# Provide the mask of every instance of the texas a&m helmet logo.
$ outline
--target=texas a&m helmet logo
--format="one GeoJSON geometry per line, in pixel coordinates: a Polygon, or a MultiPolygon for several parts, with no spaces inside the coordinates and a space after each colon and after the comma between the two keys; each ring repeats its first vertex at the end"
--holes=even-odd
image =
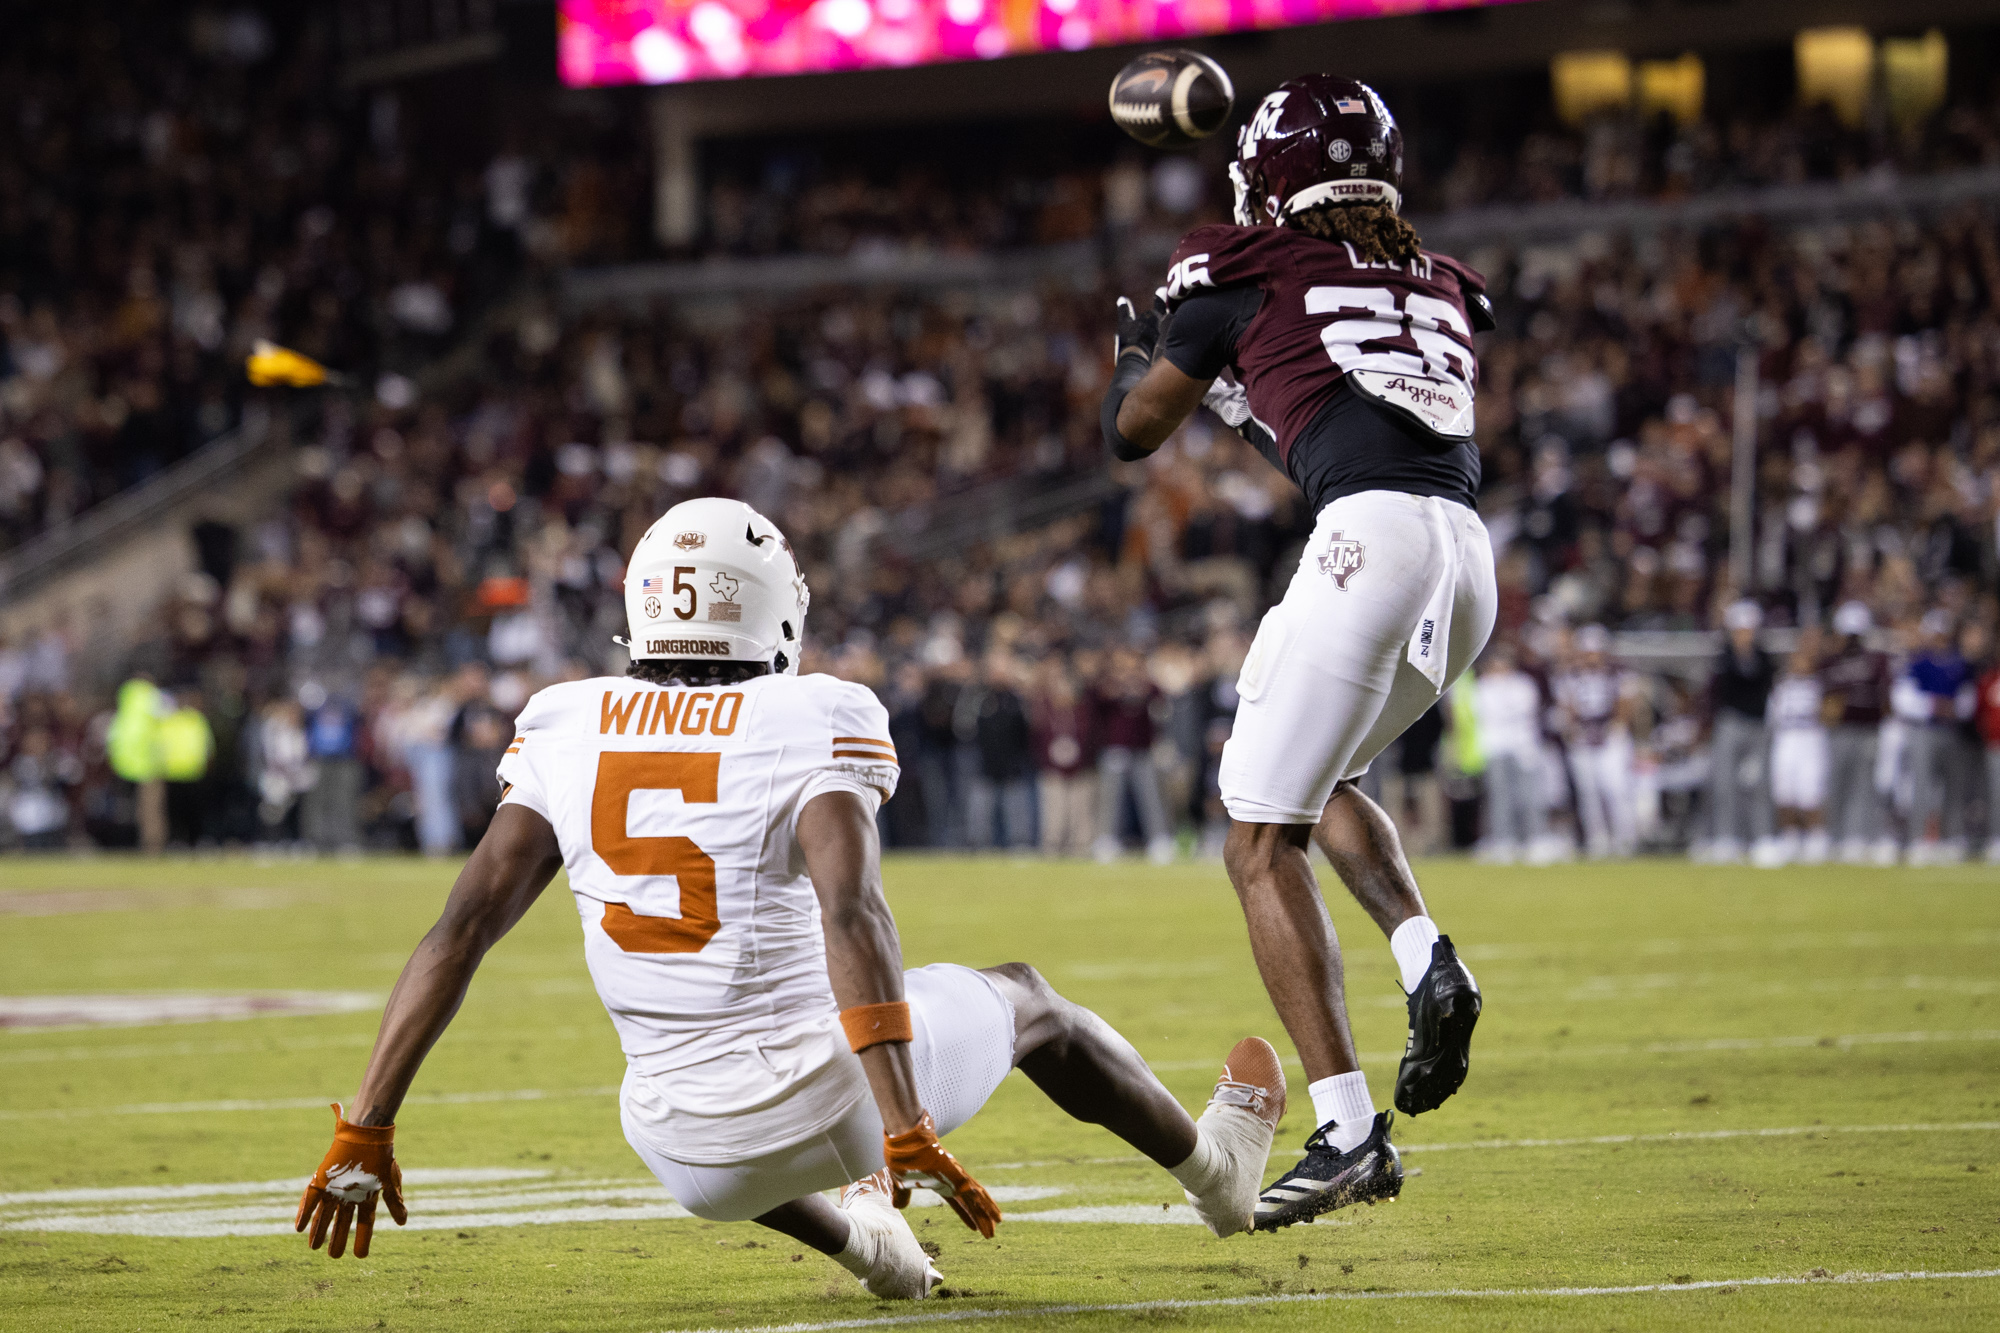
{"type": "Polygon", "coordinates": [[[1337,531],[1332,533],[1327,552],[1317,559],[1321,570],[1333,579],[1338,589],[1345,591],[1350,577],[1363,567],[1365,560],[1365,548],[1362,542],[1345,538],[1337,531]]]}

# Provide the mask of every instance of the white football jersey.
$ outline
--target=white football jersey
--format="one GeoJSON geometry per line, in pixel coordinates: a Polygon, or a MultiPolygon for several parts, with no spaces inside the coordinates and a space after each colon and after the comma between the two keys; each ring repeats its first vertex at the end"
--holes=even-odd
{"type": "Polygon", "coordinates": [[[618,676],[552,685],[529,700],[498,771],[508,802],[546,817],[556,834],[582,922],[588,966],[634,1072],[667,1077],[668,1102],[656,1115],[687,1161],[725,1160],[748,1145],[765,1152],[831,1124],[867,1088],[840,1034],[826,963],[819,907],[793,830],[808,800],[831,789],[856,792],[874,809],[895,791],[898,771],[885,708],[867,688],[828,676],[770,675],[726,687],[668,688],[618,676]]]}
{"type": "Polygon", "coordinates": [[[1556,698],[1575,722],[1579,741],[1588,745],[1603,744],[1617,723],[1616,715],[1620,704],[1630,691],[1632,683],[1624,673],[1611,668],[1573,670],[1556,677],[1554,689],[1556,698]]]}
{"type": "Polygon", "coordinates": [[[1769,696],[1767,715],[1774,728],[1782,730],[1813,730],[1822,727],[1821,714],[1824,691],[1821,681],[1815,675],[1788,675],[1780,679],[1769,696]]]}

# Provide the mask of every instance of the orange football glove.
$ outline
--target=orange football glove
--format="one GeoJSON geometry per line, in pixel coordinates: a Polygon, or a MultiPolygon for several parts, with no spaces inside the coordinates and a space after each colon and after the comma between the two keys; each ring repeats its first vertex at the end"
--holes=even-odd
{"type": "Polygon", "coordinates": [[[901,1135],[885,1136],[885,1163],[897,1186],[893,1202],[899,1207],[907,1206],[911,1186],[924,1186],[941,1195],[964,1222],[985,1237],[990,1239],[1002,1217],[998,1206],[987,1190],[969,1175],[953,1155],[941,1146],[932,1116],[926,1111],[916,1126],[901,1135]]]}
{"type": "Polygon", "coordinates": [[[385,1198],[390,1214],[399,1227],[408,1218],[401,1192],[401,1173],[393,1152],[394,1126],[368,1127],[345,1122],[340,1104],[334,1103],[336,1130],[332,1145],[302,1195],[294,1229],[304,1232],[311,1221],[310,1247],[315,1250],[328,1241],[329,1222],[332,1226],[328,1257],[340,1258],[345,1250],[350,1223],[354,1223],[354,1257],[365,1258],[369,1251],[378,1198],[385,1198]]]}

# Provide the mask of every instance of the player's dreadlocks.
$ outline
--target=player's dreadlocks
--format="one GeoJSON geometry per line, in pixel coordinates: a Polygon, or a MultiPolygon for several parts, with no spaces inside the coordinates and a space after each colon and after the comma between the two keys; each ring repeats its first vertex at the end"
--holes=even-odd
{"type": "Polygon", "coordinates": [[[1411,224],[1380,202],[1316,206],[1293,214],[1286,219],[1287,225],[1321,239],[1349,242],[1363,259],[1373,262],[1400,262],[1415,258],[1421,252],[1421,239],[1411,224]]]}
{"type": "Polygon", "coordinates": [[[730,685],[770,673],[769,664],[735,661],[715,661],[696,659],[639,659],[631,662],[627,672],[628,676],[650,684],[672,687],[713,687],[730,685]]]}

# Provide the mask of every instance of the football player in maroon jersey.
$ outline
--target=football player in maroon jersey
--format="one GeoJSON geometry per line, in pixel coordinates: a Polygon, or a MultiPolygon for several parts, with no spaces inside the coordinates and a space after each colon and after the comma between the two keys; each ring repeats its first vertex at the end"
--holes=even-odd
{"type": "Polygon", "coordinates": [[[1265,98],[1240,134],[1231,170],[1238,225],[1201,226],[1183,239],[1150,313],[1121,300],[1116,369],[1102,412],[1103,432],[1119,460],[1148,457],[1199,405],[1209,405],[1304,491],[1318,521],[1286,596],[1265,616],[1240,675],[1241,706],[1220,765],[1221,797],[1232,818],[1224,852],[1264,982],[1303,1060],[1319,1122],[1302,1163],[1264,1191],[1256,1225],[1273,1230],[1351,1203],[1396,1196],[1403,1176],[1386,1112],[1377,1115],[1349,1034],[1339,945],[1306,852],[1315,839],[1348,888],[1390,938],[1408,996],[1410,1034],[1394,1101],[1408,1115],[1436,1108],[1462,1084],[1481,999],[1474,979],[1429,917],[1390,818],[1353,783],[1379,753],[1430,707],[1485,646],[1497,611],[1492,547],[1474,507],[1481,466],[1473,437],[1474,333],[1493,326],[1481,276],[1456,260],[1427,252],[1398,212],[1404,144],[1394,118],[1373,89],[1353,80],[1317,75],[1289,81],[1265,98]]]}

